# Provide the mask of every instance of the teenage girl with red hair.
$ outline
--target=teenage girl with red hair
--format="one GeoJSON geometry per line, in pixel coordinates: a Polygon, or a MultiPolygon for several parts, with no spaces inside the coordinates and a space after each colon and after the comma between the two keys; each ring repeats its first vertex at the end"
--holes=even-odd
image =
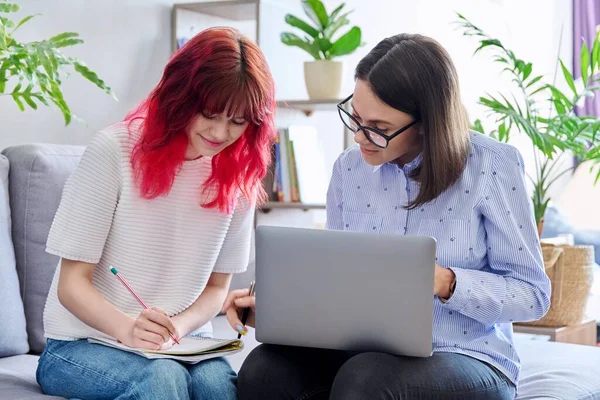
{"type": "Polygon", "coordinates": [[[108,127],[95,136],[87,148],[76,170],[68,181],[47,242],[47,251],[61,258],[49,294],[44,314],[47,345],[39,361],[37,379],[45,393],[69,398],[236,399],[236,376],[226,360],[219,358],[193,365],[184,364],[168,359],[150,360],[132,353],[87,342],[88,338],[115,338],[127,346],[146,349],[164,349],[173,345],[170,333],[178,339],[187,335],[211,335],[210,322],[219,312],[227,294],[232,274],[245,271],[248,260],[255,204],[263,198],[261,183],[270,162],[270,149],[275,137],[273,120],[274,104],[274,84],[264,57],[257,46],[231,28],[214,28],[202,32],[187,43],[168,63],[161,80],[146,100],[122,122],[108,127]],[[152,309],[144,310],[108,269],[115,266],[152,309]]]}

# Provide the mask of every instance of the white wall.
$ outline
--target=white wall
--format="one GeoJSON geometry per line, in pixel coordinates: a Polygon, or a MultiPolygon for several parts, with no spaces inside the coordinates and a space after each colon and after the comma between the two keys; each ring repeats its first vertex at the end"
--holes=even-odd
{"type": "Polygon", "coordinates": [[[66,49],[67,54],[81,58],[108,83],[112,86],[119,99],[118,103],[84,79],[74,74],[64,85],[65,98],[75,114],[85,120],[88,126],[74,122],[66,128],[60,112],[43,108],[36,111],[20,112],[9,96],[0,96],[0,148],[23,143],[38,142],[86,144],[94,132],[108,124],[122,119],[126,113],[146,95],[159,78],[170,51],[170,9],[172,1],[161,0],[17,0],[21,7],[21,16],[38,13],[42,14],[24,26],[17,33],[17,38],[22,41],[40,40],[65,31],[78,32],[86,43],[66,49]]]}
{"type": "MultiPolygon", "coordinates": [[[[529,0],[522,2],[511,0],[421,0],[417,2],[405,0],[373,0],[366,3],[362,0],[346,0],[347,8],[356,10],[351,16],[351,23],[360,26],[363,31],[363,40],[366,44],[351,55],[344,57],[345,69],[343,96],[353,91],[353,69],[360,59],[383,38],[402,32],[420,33],[435,38],[447,49],[454,61],[459,75],[463,100],[472,120],[476,118],[486,119],[482,107],[477,104],[478,98],[488,92],[510,92],[513,87],[508,76],[500,74],[501,68],[483,54],[472,56],[477,44],[475,39],[463,36],[454,24],[457,11],[470,19],[473,23],[499,39],[519,57],[534,64],[534,73],[547,75],[552,82],[558,54],[569,67],[572,56],[572,24],[570,0],[529,0]],[[562,45],[559,50],[562,30],[562,45]]],[[[282,46],[274,40],[266,50],[278,84],[278,94],[285,99],[307,98],[303,82],[302,61],[311,59],[298,49],[282,46]]],[[[302,225],[311,224],[322,224],[325,219],[324,212],[274,211],[260,218],[261,223],[302,225]]],[[[322,115],[311,117],[311,122],[315,120],[330,147],[335,145],[334,139],[340,140],[338,117],[322,115]]],[[[534,171],[532,148],[528,138],[521,136],[511,141],[521,150],[530,174],[534,171]]],[[[297,2],[290,0],[272,0],[268,2],[291,7],[297,2]]],[[[566,176],[555,186],[554,193],[560,193],[570,176],[566,176]]],[[[340,2],[324,0],[329,11],[340,2]]],[[[332,151],[326,161],[331,166],[337,153],[332,151]]],[[[278,24],[277,29],[285,29],[285,24],[278,24]]],[[[305,18],[300,10],[297,15],[305,18]]]]}
{"type": "MultiPolygon", "coordinates": [[[[170,0],[19,0],[24,14],[43,13],[19,32],[18,38],[26,41],[44,38],[63,31],[79,32],[86,43],[68,50],[68,54],[80,57],[113,87],[120,101],[116,102],[79,76],[73,76],[64,86],[65,95],[74,112],[86,121],[88,127],[75,122],[65,128],[60,113],[44,109],[20,113],[9,97],[0,96],[0,147],[31,142],[42,142],[85,144],[96,131],[106,125],[122,119],[126,112],[144,98],[158,80],[170,53],[170,0]]],[[[534,63],[535,72],[553,74],[558,51],[561,27],[564,23],[561,56],[570,66],[571,52],[571,17],[570,0],[530,0],[517,2],[513,0],[422,0],[418,1],[400,0],[346,0],[347,8],[356,10],[351,16],[351,22],[361,27],[366,45],[343,59],[345,63],[343,94],[351,93],[353,87],[352,72],[357,62],[380,40],[400,32],[416,32],[431,36],[445,46],[455,61],[460,77],[463,99],[472,118],[482,117],[482,110],[476,103],[479,96],[486,92],[503,91],[511,86],[508,78],[499,76],[500,69],[483,56],[471,56],[476,46],[474,39],[463,37],[452,23],[456,19],[454,11],[462,13],[478,25],[498,37],[519,56],[534,63]]],[[[279,40],[279,33],[287,28],[282,19],[287,11],[304,18],[298,0],[264,0],[263,19],[260,36],[262,45],[276,80],[278,99],[301,99],[307,97],[303,79],[302,61],[310,59],[300,49],[283,46],[279,40]]],[[[341,126],[334,113],[318,113],[309,119],[287,112],[280,112],[280,123],[298,122],[315,123],[321,132],[324,144],[330,151],[325,155],[328,168],[342,149],[341,126]]],[[[269,223],[290,223],[290,217],[299,225],[323,223],[324,212],[294,212],[274,211],[260,220],[269,223]]],[[[523,139],[520,144],[527,164],[531,165],[530,149],[523,139]]],[[[326,7],[330,10],[340,1],[325,0],[326,7]]]]}

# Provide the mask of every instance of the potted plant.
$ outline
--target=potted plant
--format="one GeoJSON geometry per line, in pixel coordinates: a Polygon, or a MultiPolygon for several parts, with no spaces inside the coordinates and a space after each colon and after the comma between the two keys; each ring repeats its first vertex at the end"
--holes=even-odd
{"type": "MultiPolygon", "coordinates": [[[[543,75],[534,75],[532,64],[519,58],[499,40],[490,36],[459,13],[457,24],[463,29],[463,35],[477,38],[479,42],[475,55],[485,49],[491,50],[494,61],[510,74],[518,95],[512,94],[487,95],[480,98],[479,102],[494,120],[494,126],[487,132],[501,141],[507,141],[514,132],[525,134],[530,138],[534,148],[535,176],[528,176],[533,185],[533,201],[534,211],[540,237],[542,232],[545,212],[550,201],[549,189],[562,176],[585,164],[589,164],[591,170],[600,166],[600,120],[597,116],[579,115],[575,114],[575,108],[589,97],[593,97],[599,89],[600,78],[597,74],[600,67],[600,43],[598,35],[590,46],[584,43],[579,55],[581,62],[581,81],[576,81],[563,62],[559,60],[563,78],[569,88],[565,93],[554,84],[546,83],[543,75]],[[576,156],[579,165],[565,167],[559,162],[566,155],[576,156]]],[[[485,130],[481,121],[477,119],[473,124],[473,129],[484,134],[485,130]]],[[[600,178],[600,168],[596,172],[596,183],[600,178]]]]}
{"type": "Polygon", "coordinates": [[[65,100],[61,89],[62,79],[66,76],[67,69],[71,68],[85,78],[107,93],[116,98],[111,88],[81,61],[76,58],[67,56],[60,51],[63,48],[83,43],[77,33],[67,32],[56,35],[48,39],[26,43],[18,42],[13,35],[18,29],[37,15],[29,15],[16,23],[7,16],[20,10],[19,5],[9,0],[2,0],[0,4],[0,97],[10,96],[20,110],[24,111],[26,105],[35,110],[39,104],[49,106],[51,102],[59,109],[67,126],[74,116],[65,100]]]}
{"type": "Polygon", "coordinates": [[[335,39],[340,28],[349,24],[348,16],[352,11],[341,13],[345,5],[344,2],[328,14],[324,5],[321,0],[301,0],[304,11],[314,26],[290,14],[285,16],[285,22],[291,26],[300,30],[306,35],[302,38],[293,33],[285,32],[281,34],[281,40],[285,45],[298,47],[304,50],[312,56],[315,60],[304,62],[304,69],[305,83],[310,99],[339,99],[343,74],[343,63],[333,60],[338,57],[350,54],[356,50],[361,44],[361,28],[354,26],[344,34],[335,39]]]}

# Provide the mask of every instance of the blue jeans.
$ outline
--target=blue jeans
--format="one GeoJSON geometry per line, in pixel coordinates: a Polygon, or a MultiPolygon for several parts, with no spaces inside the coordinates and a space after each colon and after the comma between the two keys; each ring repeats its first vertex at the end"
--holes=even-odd
{"type": "Polygon", "coordinates": [[[486,363],[464,355],[449,353],[436,353],[430,358],[399,357],[380,353],[366,353],[356,354],[327,350],[268,345],[261,345],[253,350],[246,359],[239,373],[238,388],[240,400],[391,400],[395,399],[446,400],[510,400],[515,398],[515,387],[507,377],[486,363]]]}
{"type": "Polygon", "coordinates": [[[80,399],[215,399],[232,400],[237,399],[236,375],[225,358],[215,358],[195,364],[186,364],[167,359],[157,359],[151,360],[135,354],[82,340],[70,341],[48,340],[46,347],[39,360],[37,372],[37,380],[45,394],[80,399]]]}

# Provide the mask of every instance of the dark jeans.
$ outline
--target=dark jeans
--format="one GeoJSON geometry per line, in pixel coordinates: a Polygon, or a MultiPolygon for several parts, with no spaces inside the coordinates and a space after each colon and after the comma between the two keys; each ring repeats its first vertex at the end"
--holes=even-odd
{"type": "Polygon", "coordinates": [[[421,399],[462,400],[506,400],[515,398],[515,388],[508,378],[491,366],[468,356],[450,353],[436,353],[430,358],[399,357],[380,353],[364,353],[353,355],[336,351],[268,345],[261,345],[252,351],[243,364],[238,376],[238,395],[240,400],[268,400],[272,399],[307,400],[331,399],[336,400],[421,399]]]}

